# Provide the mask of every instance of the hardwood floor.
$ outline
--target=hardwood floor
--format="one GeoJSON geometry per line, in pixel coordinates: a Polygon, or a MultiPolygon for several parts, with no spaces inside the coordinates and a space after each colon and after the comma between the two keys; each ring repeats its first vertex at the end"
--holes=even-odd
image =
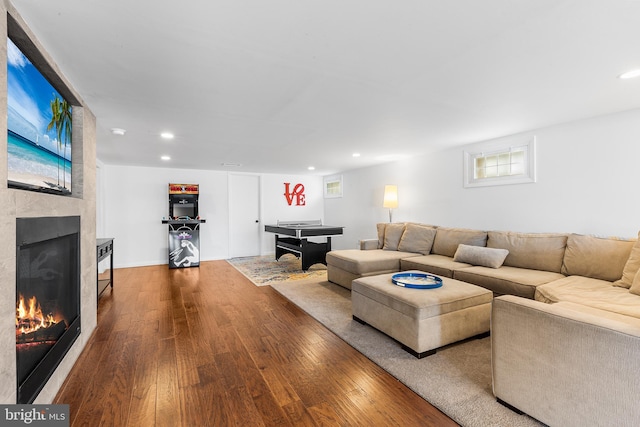
{"type": "Polygon", "coordinates": [[[97,328],[54,402],[70,404],[71,426],[223,426],[230,425],[273,426],[299,425],[310,426],[332,425],[353,426],[456,426],[454,422],[268,286],[258,288],[225,261],[203,262],[199,268],[170,270],[165,265],[114,270],[115,291],[106,290],[99,303],[97,328]]]}

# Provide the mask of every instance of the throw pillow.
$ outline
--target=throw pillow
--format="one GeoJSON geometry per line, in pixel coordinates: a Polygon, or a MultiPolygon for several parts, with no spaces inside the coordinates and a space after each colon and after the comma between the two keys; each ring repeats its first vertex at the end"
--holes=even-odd
{"type": "Polygon", "coordinates": [[[385,223],[379,223],[377,224],[378,244],[378,248],[381,249],[383,248],[384,244],[385,229],[387,224],[385,223]]]}
{"type": "Polygon", "coordinates": [[[398,250],[398,246],[402,236],[405,229],[405,223],[391,223],[386,225],[385,229],[384,242],[383,250],[398,250]]]}
{"type": "Polygon", "coordinates": [[[430,253],[436,233],[436,228],[415,224],[407,224],[398,246],[398,251],[420,253],[427,256],[430,253]]]}
{"type": "Polygon", "coordinates": [[[482,247],[460,244],[455,253],[453,260],[457,262],[461,262],[479,266],[483,266],[493,268],[497,268],[501,267],[509,252],[508,250],[504,249],[482,247]]]}
{"type": "Polygon", "coordinates": [[[638,239],[632,249],[628,259],[624,267],[623,271],[623,275],[621,279],[615,281],[612,285],[626,288],[630,288],[636,274],[640,268],[640,231],[638,234],[638,239]]]}
{"type": "Polygon", "coordinates": [[[639,269],[634,278],[629,291],[634,294],[639,295],[640,295],[640,269],[639,269]]]}

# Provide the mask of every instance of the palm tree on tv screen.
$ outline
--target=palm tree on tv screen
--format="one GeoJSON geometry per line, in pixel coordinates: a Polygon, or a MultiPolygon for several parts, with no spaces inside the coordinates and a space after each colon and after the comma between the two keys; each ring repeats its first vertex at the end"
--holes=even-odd
{"type": "MultiPolygon", "coordinates": [[[[58,145],[58,149],[63,149],[63,160],[65,157],[67,146],[71,139],[72,121],[71,107],[68,102],[57,95],[56,94],[50,104],[51,105],[52,117],[50,122],[47,127],[47,132],[55,128],[57,135],[58,145]]],[[[65,165],[63,165],[63,187],[66,187],[66,180],[65,165]]],[[[59,172],[60,164],[60,160],[58,157],[58,186],[60,174],[59,172]]]]}

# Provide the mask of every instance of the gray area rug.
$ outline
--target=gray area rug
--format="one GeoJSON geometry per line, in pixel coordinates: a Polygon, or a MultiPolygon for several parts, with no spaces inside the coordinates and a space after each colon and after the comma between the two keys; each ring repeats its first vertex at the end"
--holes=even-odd
{"type": "Polygon", "coordinates": [[[519,415],[496,402],[491,389],[491,359],[490,338],[468,340],[439,349],[436,354],[419,360],[401,349],[398,343],[375,329],[352,320],[350,291],[325,280],[309,279],[291,282],[272,283],[271,286],[352,346],[461,425],[470,427],[479,426],[543,426],[539,422],[525,415],[519,415]]]}

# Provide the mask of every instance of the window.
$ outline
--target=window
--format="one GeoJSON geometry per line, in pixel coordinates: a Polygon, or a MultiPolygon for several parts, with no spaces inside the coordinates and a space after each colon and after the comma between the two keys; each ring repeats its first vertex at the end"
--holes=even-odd
{"type": "Polygon", "coordinates": [[[495,143],[483,143],[464,151],[464,187],[470,187],[526,183],[535,182],[535,136],[527,141],[511,144],[507,142],[495,143]]]}
{"type": "Polygon", "coordinates": [[[342,197],[342,175],[334,175],[330,176],[324,178],[324,198],[337,198],[342,197]]]}

